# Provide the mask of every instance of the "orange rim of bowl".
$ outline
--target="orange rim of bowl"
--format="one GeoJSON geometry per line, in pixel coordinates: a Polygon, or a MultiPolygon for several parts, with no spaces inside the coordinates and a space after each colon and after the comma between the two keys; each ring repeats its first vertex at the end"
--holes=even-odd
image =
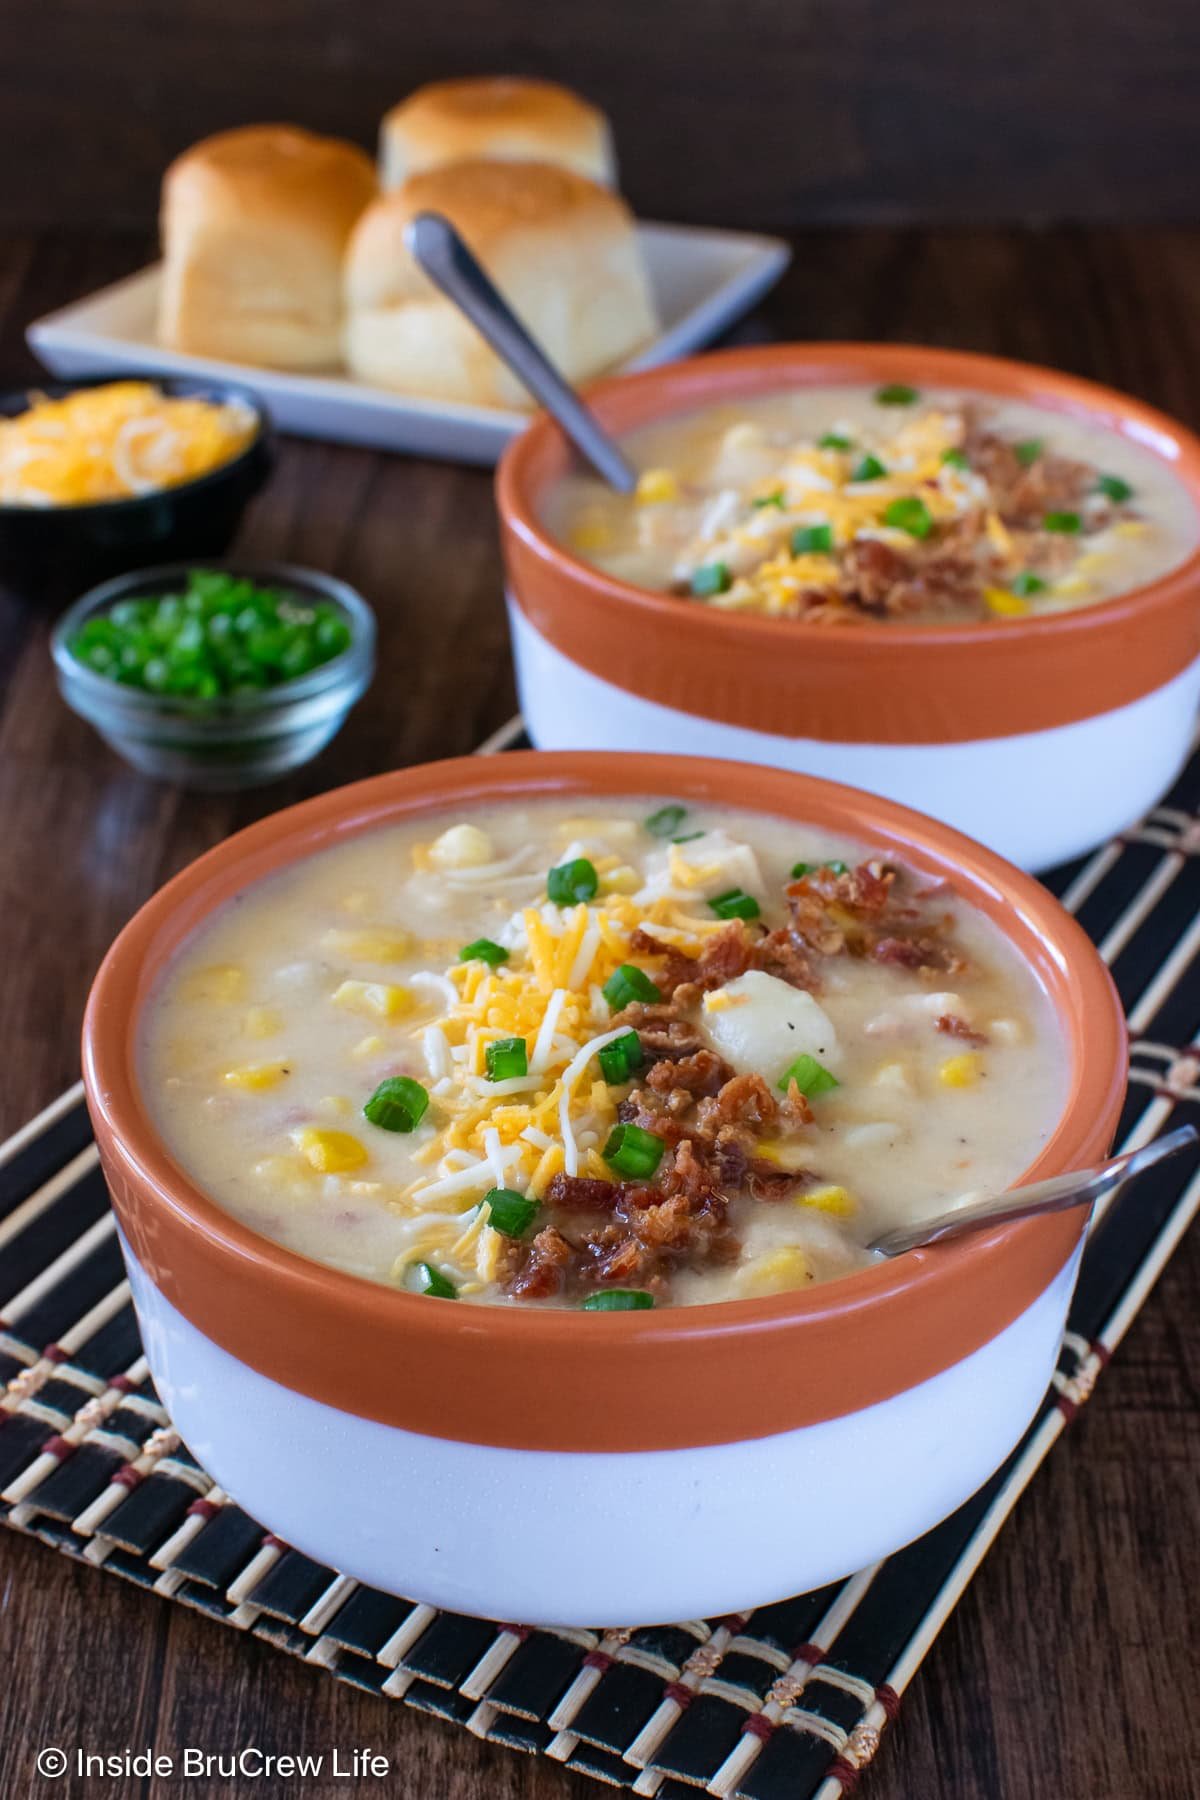
{"type": "MultiPolygon", "coordinates": [[[[1177,567],[1151,583],[1074,611],[958,625],[902,625],[820,630],[755,615],[732,614],[638,587],[588,565],[553,537],[538,517],[542,497],[572,466],[572,454],[558,426],[544,414],[507,448],[498,469],[497,497],[510,596],[530,624],[569,660],[614,686],[676,711],[770,734],[835,742],[894,744],[964,742],[1048,729],[1112,711],[1162,687],[1200,657],[1200,545],[1177,567]]],[[[766,345],[721,352],[602,382],[588,390],[588,401],[614,434],[717,403],[808,385],[896,379],[1014,399],[1066,413],[1128,437],[1161,458],[1200,511],[1200,440],[1167,416],[1115,390],[1042,367],[971,353],[891,344],[766,345]]]]}
{"type": "Polygon", "coordinates": [[[982,1346],[1027,1309],[1064,1267],[1084,1228],[1079,1211],[1031,1221],[904,1257],[815,1288],[763,1298],[623,1315],[433,1301],[321,1265],[283,1248],[222,1211],[176,1163],[156,1132],[138,1079],[139,1020],[161,972],[188,936],[226,900],[265,876],[354,835],[425,813],[461,813],[490,802],[556,797],[676,794],[681,800],[741,807],[838,832],[895,855],[931,880],[945,879],[1004,932],[1047,992],[1071,1061],[1070,1091],[1054,1133],[1023,1178],[1035,1179],[1098,1160],[1108,1149],[1122,1102],[1126,1064],[1124,1021],[1109,975],[1080,927],[1039,884],[947,827],[857,790],[781,771],[675,756],[515,753],[437,763],[374,778],[283,811],[225,841],[175,877],[140,910],[107,954],[89,997],[82,1042],[88,1104],[119,1221],[134,1256],[150,1280],[203,1334],[259,1373],[337,1409],[436,1437],[540,1450],[631,1451],[737,1441],[794,1429],[878,1403],[937,1374],[982,1346]]]}

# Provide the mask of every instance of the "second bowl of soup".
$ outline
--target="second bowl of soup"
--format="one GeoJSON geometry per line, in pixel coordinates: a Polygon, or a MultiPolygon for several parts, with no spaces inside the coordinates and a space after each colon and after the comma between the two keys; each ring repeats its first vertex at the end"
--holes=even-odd
{"type": "Polygon", "coordinates": [[[868,1247],[878,1232],[984,1191],[1087,1163],[1107,1149],[1122,1088],[1123,1028],[1108,978],[1080,929],[1033,883],[941,828],[849,790],[729,764],[586,756],[516,756],[408,771],[308,803],[240,835],[186,871],[141,912],[105,961],[88,1010],[86,1081],[153,1371],[175,1422],[212,1475],[287,1541],[376,1585],[497,1617],[595,1624],[726,1611],[830,1580],[908,1540],[962,1500],[1006,1455],[1046,1390],[1074,1277],[1083,1218],[1049,1218],[884,1263],[868,1247]],[[851,1505],[840,1473],[851,1453],[868,1477],[851,1505]]]}
{"type": "Polygon", "coordinates": [[[1161,415],[1109,390],[1046,370],[948,351],[834,344],[732,351],[601,385],[593,402],[640,474],[635,494],[619,496],[577,468],[554,424],[540,421],[507,452],[497,481],[509,577],[510,620],[524,709],[535,741],[546,747],[690,748],[848,779],[946,818],[1028,867],[1059,861],[1130,823],[1165,790],[1186,752],[1200,686],[1200,443],[1161,415]]]}

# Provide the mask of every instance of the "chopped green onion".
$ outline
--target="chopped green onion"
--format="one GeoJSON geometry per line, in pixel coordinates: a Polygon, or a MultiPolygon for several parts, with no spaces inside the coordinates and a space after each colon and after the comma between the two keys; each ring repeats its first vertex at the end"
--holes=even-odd
{"type": "Polygon", "coordinates": [[[1013,451],[1019,463],[1024,467],[1030,466],[1042,455],[1044,448],[1044,441],[1040,439],[1031,439],[1018,442],[1013,445],[1013,451]]]}
{"type": "Polygon", "coordinates": [[[478,960],[487,963],[490,967],[495,968],[509,959],[509,951],[490,939],[481,938],[463,947],[459,954],[459,960],[463,962],[478,960]]]}
{"type": "Polygon", "coordinates": [[[1132,497],[1134,490],[1128,482],[1117,476],[1102,474],[1097,481],[1095,489],[1117,505],[1127,501],[1132,497]]]}
{"type": "Polygon", "coordinates": [[[1050,511],[1043,516],[1043,526],[1045,530],[1065,534],[1075,534],[1081,530],[1081,520],[1079,514],[1071,511],[1050,511]]]}
{"type": "Polygon", "coordinates": [[[406,1076],[388,1078],[382,1081],[363,1107],[363,1113],[369,1122],[385,1130],[402,1133],[411,1132],[421,1121],[429,1105],[429,1094],[419,1082],[406,1076]]]}
{"type": "Polygon", "coordinates": [[[885,510],[884,517],[885,524],[902,530],[917,539],[925,539],[933,528],[933,518],[924,500],[916,496],[905,496],[892,501],[885,510]]]}
{"type": "Polygon", "coordinates": [[[709,900],[709,906],[716,917],[727,920],[737,919],[751,920],[760,916],[761,909],[757,900],[751,895],[736,887],[709,900]]]}
{"type": "Polygon", "coordinates": [[[328,600],[311,601],[284,587],[260,587],[247,578],[219,570],[191,570],[178,591],[117,601],[108,612],[93,614],[69,640],[70,653],[95,672],[126,685],[155,693],[205,699],[265,689],[304,675],[347,649],[352,639],[351,623],[341,607],[328,600]]]}
{"type": "Polygon", "coordinates": [[[866,454],[851,473],[851,481],[856,483],[873,481],[887,475],[887,470],[883,463],[872,454],[866,454]]]}
{"type": "Polygon", "coordinates": [[[832,432],[827,432],[818,439],[818,447],[843,452],[849,451],[853,446],[853,441],[845,436],[832,432]]]}
{"type": "Polygon", "coordinates": [[[725,593],[731,587],[731,577],[728,565],[719,561],[697,567],[692,574],[690,586],[693,595],[704,597],[725,593]]]}
{"type": "Polygon", "coordinates": [[[415,1265],[413,1286],[417,1292],[434,1297],[453,1300],[458,1298],[458,1291],[453,1283],[427,1262],[421,1262],[415,1265]]]}
{"type": "Polygon", "coordinates": [[[582,1310],[597,1312],[653,1309],[654,1301],[653,1296],[644,1290],[606,1289],[595,1293],[582,1302],[582,1310]]]}
{"type": "Polygon", "coordinates": [[[1010,585],[1013,593],[1022,597],[1030,596],[1045,591],[1047,585],[1046,581],[1030,570],[1025,570],[1015,576],[1010,585]]]}
{"type": "Polygon", "coordinates": [[[961,470],[969,469],[969,463],[967,455],[961,448],[952,447],[942,453],[940,460],[943,465],[949,465],[961,470]]]}
{"type": "Polygon", "coordinates": [[[697,830],[687,833],[672,837],[671,841],[676,844],[680,844],[696,840],[705,836],[706,832],[702,830],[697,830]]]}
{"type": "Polygon", "coordinates": [[[755,510],[770,507],[783,509],[785,504],[785,496],[783,488],[779,488],[765,495],[758,496],[752,499],[752,506],[755,510]]]}
{"type": "Polygon", "coordinates": [[[604,984],[602,991],[613,1011],[619,1011],[634,1001],[652,1003],[661,1000],[660,990],[648,975],[636,965],[624,964],[619,966],[604,984]]]}
{"type": "Polygon", "coordinates": [[[686,816],[687,808],[681,804],[673,803],[659,809],[644,821],[644,828],[654,836],[662,838],[671,838],[686,816]]]}
{"type": "Polygon", "coordinates": [[[522,1037],[510,1037],[489,1042],[485,1048],[485,1059],[487,1078],[494,1082],[525,1076],[528,1072],[526,1040],[522,1037]]]}
{"type": "Polygon", "coordinates": [[[604,1145],[603,1158],[620,1174],[628,1179],[649,1180],[657,1169],[667,1146],[664,1140],[634,1124],[622,1123],[615,1126],[604,1145]]]}
{"type": "Polygon", "coordinates": [[[562,905],[588,901],[597,893],[599,882],[598,874],[592,862],[585,858],[577,858],[549,870],[547,878],[547,894],[552,902],[562,905]]]}
{"type": "Polygon", "coordinates": [[[794,1081],[801,1094],[810,1098],[839,1086],[837,1079],[814,1057],[804,1053],[790,1065],[778,1082],[779,1089],[786,1094],[794,1081]]]}
{"type": "Polygon", "coordinates": [[[845,875],[848,871],[848,865],[842,860],[831,860],[818,865],[802,862],[794,864],[791,871],[791,880],[798,880],[802,879],[819,868],[824,868],[836,875],[845,875]]]}
{"type": "Polygon", "coordinates": [[[881,387],[876,391],[875,399],[878,404],[891,406],[912,404],[919,398],[917,389],[904,384],[894,383],[881,387]]]}
{"type": "Polygon", "coordinates": [[[808,553],[827,553],[833,551],[833,536],[832,527],[828,522],[810,525],[798,525],[791,534],[790,547],[793,555],[808,553]]]}
{"type": "Polygon", "coordinates": [[[526,1232],[538,1210],[538,1202],[511,1189],[497,1188],[488,1191],[484,1198],[484,1204],[489,1209],[488,1224],[503,1235],[512,1238],[519,1238],[526,1232]]]}
{"type": "Polygon", "coordinates": [[[629,1030],[621,1036],[602,1046],[597,1054],[601,1070],[606,1082],[614,1086],[621,1085],[630,1079],[632,1074],[643,1062],[643,1053],[640,1039],[635,1031],[629,1030]]]}

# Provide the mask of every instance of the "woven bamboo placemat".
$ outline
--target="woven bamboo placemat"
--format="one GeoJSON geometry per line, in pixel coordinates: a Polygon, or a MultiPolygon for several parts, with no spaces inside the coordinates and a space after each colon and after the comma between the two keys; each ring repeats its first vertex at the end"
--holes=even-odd
{"type": "MultiPolygon", "coordinates": [[[[668,1800],[700,1791],[747,1800],[835,1800],[859,1782],[921,1661],[1040,1463],[1085,1401],[1200,1204],[1200,1173],[1180,1158],[1096,1212],[1054,1381],[1023,1442],[983,1490],[928,1536],[846,1582],[736,1617],[599,1632],[492,1624],[370,1590],[287,1547],[214,1486],[177,1437],[149,1379],[79,1086],[0,1148],[0,1515],[8,1525],[247,1632],[390,1700],[431,1712],[494,1742],[552,1758],[610,1784],[668,1800]]],[[[1133,1148],[1200,1110],[1200,756],[1168,797],[1137,829],[1046,879],[1097,942],[1122,992],[1133,1040],[1132,1072],[1118,1139],[1133,1148]]],[[[480,748],[493,753],[521,741],[519,720],[480,748]]]]}

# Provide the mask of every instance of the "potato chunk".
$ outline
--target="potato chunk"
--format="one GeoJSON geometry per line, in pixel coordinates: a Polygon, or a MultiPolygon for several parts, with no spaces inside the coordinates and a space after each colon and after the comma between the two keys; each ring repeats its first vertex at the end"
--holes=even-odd
{"type": "Polygon", "coordinates": [[[729,1003],[717,1010],[705,1009],[704,1022],[713,1047],[739,1073],[757,1072],[773,1085],[800,1055],[814,1055],[825,1067],[836,1062],[839,1048],[836,1032],[828,1016],[808,992],[796,989],[774,975],[752,970],[728,983],[721,991],[729,1003]]]}

